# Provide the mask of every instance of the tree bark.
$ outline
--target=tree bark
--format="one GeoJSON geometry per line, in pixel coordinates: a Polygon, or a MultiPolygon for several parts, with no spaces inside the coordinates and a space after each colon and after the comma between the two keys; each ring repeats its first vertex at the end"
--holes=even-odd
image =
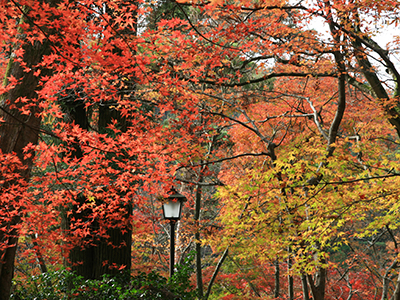
{"type": "Polygon", "coordinates": [[[307,275],[308,282],[310,286],[312,297],[313,300],[324,300],[325,296],[326,275],[326,269],[322,268],[321,267],[315,275],[315,283],[312,275],[307,275]]]}
{"type": "MultiPolygon", "coordinates": [[[[23,178],[25,182],[29,181],[31,171],[33,163],[33,152],[31,157],[25,158],[24,148],[29,144],[35,145],[38,141],[41,119],[37,101],[38,96],[36,92],[38,88],[39,77],[34,75],[34,69],[39,62],[41,62],[43,55],[50,53],[51,49],[49,44],[45,42],[43,43],[35,42],[32,44],[28,43],[23,45],[24,53],[23,60],[26,64],[26,69],[17,61],[10,60],[5,77],[12,76],[21,82],[6,94],[2,95],[1,100],[1,116],[4,120],[0,127],[0,149],[3,154],[13,153],[18,158],[21,163],[21,167],[16,172],[23,178]],[[21,113],[22,103],[16,100],[22,97],[28,99],[28,104],[33,104],[29,109],[28,115],[21,113]],[[28,67],[31,71],[26,72],[28,67]]],[[[21,216],[18,212],[10,221],[0,223],[1,228],[7,228],[6,231],[0,230],[0,240],[2,244],[7,246],[0,254],[1,259],[0,264],[0,300],[8,299],[10,294],[14,269],[14,263],[19,234],[17,227],[21,220],[21,216]]],[[[49,71],[43,70],[41,75],[49,75],[49,71]]],[[[13,209],[20,211],[22,209],[14,207],[13,209]]],[[[13,205],[8,204],[8,211],[13,205]]],[[[8,184],[12,184],[7,181],[3,187],[8,184]]]]}
{"type": "Polygon", "coordinates": [[[279,261],[277,258],[274,262],[275,271],[274,275],[275,279],[274,296],[276,298],[278,298],[280,295],[280,272],[279,261]]]}
{"type": "Polygon", "coordinates": [[[215,269],[209,284],[204,299],[206,300],[208,299],[211,292],[212,287],[215,280],[222,265],[224,261],[228,254],[229,248],[227,247],[223,253],[215,269]]]}
{"type": "MultiPolygon", "coordinates": [[[[120,211],[122,215],[115,227],[106,229],[106,237],[98,237],[95,232],[100,229],[101,223],[97,219],[92,224],[93,232],[84,245],[74,247],[69,254],[69,263],[73,271],[87,279],[99,279],[105,274],[113,275],[120,272],[119,267],[124,267],[124,270],[131,270],[132,224],[132,203],[127,204],[121,204],[120,211]]],[[[108,133],[107,126],[111,124],[113,120],[117,120],[122,132],[126,131],[128,125],[126,119],[122,117],[119,111],[114,108],[115,103],[101,102],[98,108],[99,110],[98,129],[100,133],[108,133]]],[[[75,101],[71,104],[76,108],[71,113],[72,120],[82,128],[88,130],[89,128],[87,113],[84,107],[84,103],[75,101]]],[[[77,207],[75,207],[71,216],[85,219],[89,217],[90,213],[88,210],[84,215],[77,213],[77,207]]],[[[77,142],[73,150],[76,157],[82,157],[83,154],[77,142]]],[[[125,32],[117,28],[113,28],[117,35],[132,34],[136,34],[136,32],[125,32]]],[[[129,1],[128,5],[132,5],[133,9],[132,14],[137,17],[136,1],[129,1]]],[[[108,15],[113,16],[119,13],[105,6],[105,10],[108,15]]],[[[84,197],[79,197],[78,202],[81,206],[88,200],[84,197]]],[[[122,55],[120,49],[114,48],[113,52],[118,55],[122,55]]],[[[131,92],[136,88],[130,87],[131,92]]],[[[100,205],[99,199],[95,199],[100,205]]]]}
{"type": "MultiPolygon", "coordinates": [[[[195,235],[195,240],[196,262],[196,273],[197,287],[198,295],[199,299],[202,299],[204,294],[203,293],[203,285],[201,259],[201,252],[200,233],[199,228],[197,228],[195,235]]],[[[198,227],[199,227],[200,212],[201,206],[201,198],[202,194],[201,191],[201,187],[202,186],[198,185],[196,190],[195,203],[195,209],[194,220],[197,226],[198,227]]],[[[202,182],[202,176],[201,175],[198,182],[202,182]]]]}
{"type": "Polygon", "coordinates": [[[306,275],[302,274],[304,275],[301,275],[302,288],[303,292],[303,300],[307,300],[311,299],[309,297],[309,293],[308,288],[307,279],[306,275]]]}
{"type": "Polygon", "coordinates": [[[399,273],[395,286],[395,291],[394,291],[392,296],[390,300],[400,300],[400,275],[399,273]]]}
{"type": "MultiPolygon", "coordinates": [[[[81,245],[76,245],[70,250],[67,265],[78,275],[82,276],[86,279],[100,279],[104,274],[108,274],[112,275],[120,272],[119,268],[123,266],[125,270],[130,270],[131,266],[132,223],[131,225],[132,209],[132,205],[123,205],[121,208],[121,221],[113,228],[106,229],[107,237],[100,237],[97,232],[100,228],[101,220],[93,220],[90,216],[92,212],[88,209],[79,213],[77,212],[80,206],[84,205],[87,200],[83,194],[76,199],[77,205],[72,208],[72,212],[66,223],[68,231],[71,227],[71,219],[80,220],[84,222],[91,222],[91,233],[81,245]]],[[[121,124],[122,130],[126,130],[126,123],[116,110],[112,109],[109,105],[103,105],[99,110],[99,121],[98,126],[100,132],[106,132],[106,128],[115,118],[121,124]]],[[[72,121],[83,129],[87,130],[89,129],[87,113],[84,107],[84,103],[79,101],[70,102],[69,114],[72,121]]],[[[79,159],[84,156],[78,142],[73,145],[73,156],[79,159]]],[[[101,203],[96,198],[96,202],[101,203]]]]}
{"type": "MultiPolygon", "coordinates": [[[[288,262],[288,298],[289,300],[293,300],[294,298],[294,290],[293,281],[293,277],[294,276],[290,275],[290,271],[292,267],[292,260],[290,256],[288,258],[287,264],[288,262]]],[[[291,249],[289,249],[289,253],[291,253],[291,249]]]]}

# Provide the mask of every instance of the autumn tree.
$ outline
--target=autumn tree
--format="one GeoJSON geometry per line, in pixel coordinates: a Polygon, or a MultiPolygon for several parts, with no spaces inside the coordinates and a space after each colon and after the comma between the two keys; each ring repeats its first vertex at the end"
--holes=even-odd
{"type": "MultiPolygon", "coordinates": [[[[212,104],[219,100],[221,104],[205,108],[208,114],[221,117],[236,135],[240,128],[252,134],[239,142],[245,144],[229,158],[247,161],[244,157],[265,157],[256,168],[252,163],[246,163],[233,173],[228,166],[223,182],[236,182],[235,186],[227,189],[222,195],[223,199],[230,199],[232,206],[226,211],[224,220],[235,237],[244,236],[247,228],[258,228],[255,223],[269,230],[276,225],[278,235],[267,239],[285,253],[282,259],[294,257],[305,280],[304,294],[309,288],[315,299],[324,299],[326,271],[328,265],[326,249],[334,247],[328,243],[343,242],[340,238],[344,233],[339,229],[347,221],[357,218],[353,215],[346,215],[343,210],[362,213],[364,203],[374,198],[377,209],[383,204],[378,200],[387,201],[387,195],[370,180],[397,176],[392,166],[376,166],[377,153],[385,153],[387,146],[378,140],[394,136],[389,125],[384,123],[385,117],[396,129],[397,71],[390,52],[374,42],[368,17],[374,15],[375,25],[385,13],[398,14],[397,10],[382,5],[378,2],[366,4],[328,1],[307,5],[301,2],[295,5],[283,3],[229,3],[219,2],[182,4],[192,5],[210,14],[199,23],[188,22],[200,37],[198,45],[205,44],[199,51],[207,52],[206,66],[211,66],[192,76],[193,69],[181,69],[181,76],[202,84],[203,89],[191,88],[196,93],[207,95],[212,104]],[[379,68],[367,60],[372,51],[393,77],[393,84],[386,85],[379,68]],[[325,22],[330,38],[310,29],[312,24],[307,23],[314,18],[325,22]],[[337,202],[368,188],[371,196],[360,195],[365,201],[348,202],[344,205],[337,202]],[[249,215],[268,215],[278,223],[259,217],[248,223],[241,219],[242,210],[249,211],[249,215]],[[257,206],[262,204],[283,208],[277,211],[257,206]],[[247,79],[244,74],[251,63],[254,71],[247,79]],[[319,271],[319,280],[314,281],[310,270],[319,271]],[[275,244],[279,236],[286,236],[284,243],[275,244]],[[331,192],[332,206],[327,205],[326,200],[331,192]],[[310,269],[306,265],[319,263],[320,267],[310,269]],[[277,180],[276,185],[267,184],[273,177],[277,180]],[[338,177],[331,170],[343,170],[338,177]],[[320,84],[329,84],[329,88],[320,89],[320,84]],[[374,123],[368,116],[375,111],[374,123]],[[368,182],[363,188],[361,183],[365,177],[368,182]],[[241,235],[237,233],[237,227],[244,230],[241,235]],[[320,207],[323,202],[329,213],[320,207]],[[378,142],[364,144],[365,140],[378,142]],[[353,183],[352,175],[359,179],[353,183]],[[306,253],[298,257],[293,253],[306,253]],[[232,174],[240,179],[232,180],[232,174]],[[276,79],[271,86],[270,79],[276,79]]],[[[252,236],[265,236],[261,232],[256,231],[252,236]]],[[[261,239],[261,247],[266,247],[266,239],[261,239]]],[[[187,48],[180,55],[187,55],[187,48]]]]}
{"type": "MultiPolygon", "coordinates": [[[[135,33],[136,17],[140,12],[136,3],[107,3],[107,11],[103,13],[103,3],[50,2],[3,2],[2,18],[5,20],[2,33],[7,38],[2,54],[6,55],[9,46],[15,44],[11,49],[13,60],[5,75],[8,81],[3,88],[4,92],[1,143],[4,155],[13,152],[22,164],[11,160],[7,170],[21,169],[20,175],[27,183],[35,154],[35,175],[30,184],[30,195],[21,192],[26,186],[16,177],[15,182],[4,182],[4,193],[19,186],[21,199],[5,197],[4,209],[16,208],[4,221],[4,268],[2,286],[6,300],[10,289],[16,244],[19,234],[28,234],[40,240],[54,241],[58,245],[64,245],[62,251],[68,258],[72,246],[79,255],[92,248],[96,253],[95,267],[101,269],[105,266],[117,271],[130,267],[131,229],[133,222],[138,234],[145,228],[148,198],[154,194],[162,194],[170,188],[174,166],[172,162],[187,145],[185,131],[180,128],[180,135],[169,133],[161,121],[167,113],[176,114],[174,107],[154,93],[149,93],[152,88],[168,95],[173,84],[169,74],[146,74],[157,57],[151,51],[150,37],[137,37],[135,33]],[[114,234],[123,236],[115,245],[108,241],[114,234]],[[168,81],[172,84],[159,88],[148,84],[168,81]],[[62,214],[68,217],[68,226],[59,226],[62,214]],[[40,120],[45,119],[46,129],[40,129],[40,120]],[[42,132],[41,140],[37,145],[38,133],[42,132]],[[136,211],[134,220],[131,216],[132,209],[136,211]],[[118,249],[124,252],[117,256],[118,249]],[[140,84],[141,90],[135,91],[140,84]]],[[[83,256],[72,261],[86,267],[94,257],[83,256]]],[[[85,277],[99,276],[104,270],[98,272],[90,271],[85,277]]]]}
{"type": "MultiPolygon", "coordinates": [[[[145,252],[147,262],[154,259],[153,244],[148,250],[138,243],[143,237],[150,244],[159,231],[156,199],[165,195],[172,185],[179,186],[194,206],[184,224],[193,236],[197,255],[197,281],[199,297],[207,298],[226,262],[244,274],[242,264],[256,264],[259,272],[274,272],[274,287],[264,291],[255,284],[265,284],[248,274],[242,276],[249,297],[281,296],[284,285],[290,300],[299,292],[306,298],[325,299],[331,297],[326,274],[337,274],[331,254],[358,239],[367,239],[383,228],[395,246],[397,223],[397,136],[400,131],[398,109],[398,74],[394,55],[398,39],[386,48],[373,40],[387,15],[395,23],[398,19],[397,2],[333,0],[295,3],[270,1],[187,1],[153,3],[116,1],[12,1],[2,3],[2,59],[12,58],[2,93],[1,143],[4,165],[3,208],[12,212],[3,222],[3,260],[7,283],[11,280],[15,245],[19,234],[39,237],[35,242],[52,241],[58,261],[68,257],[78,271],[90,270],[86,277],[97,277],[107,269],[116,272],[129,267],[131,239],[137,268],[146,265],[139,257],[145,252]],[[211,284],[203,286],[201,247],[207,244],[219,255],[214,274],[204,272],[211,284]],[[324,24],[327,34],[314,29],[316,21],[324,24]],[[147,18],[137,33],[136,23],[147,18]],[[391,76],[381,75],[383,67],[391,76]],[[35,175],[28,182],[32,167],[35,175]]],[[[390,274],[397,269],[389,264],[383,276],[382,297],[400,290],[397,283],[389,285],[390,274]]]]}
{"type": "MultiPolygon", "coordinates": [[[[2,172],[1,191],[2,198],[1,245],[0,299],[8,299],[14,270],[14,262],[18,239],[23,207],[30,204],[25,203],[26,184],[29,180],[33,162],[33,157],[31,151],[26,152],[26,146],[37,143],[40,127],[40,113],[39,98],[38,93],[41,77],[49,75],[51,71],[41,64],[43,57],[52,53],[50,41],[44,40],[44,36],[52,34],[52,27],[45,23],[42,25],[40,33],[32,26],[32,22],[38,21],[38,15],[28,13],[43,5],[52,10],[58,1],[38,1],[29,5],[21,3],[2,3],[2,40],[7,42],[2,44],[2,54],[12,53],[5,74],[5,85],[2,89],[1,108],[0,144],[2,157],[6,158],[3,162],[5,170],[2,172]],[[21,29],[25,34],[19,34],[21,29]]],[[[50,11],[50,19],[55,17],[50,11]]]]}

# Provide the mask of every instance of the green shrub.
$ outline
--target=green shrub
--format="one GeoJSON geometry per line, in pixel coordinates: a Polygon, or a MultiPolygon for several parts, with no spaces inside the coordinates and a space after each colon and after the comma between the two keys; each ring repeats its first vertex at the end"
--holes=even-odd
{"type": "Polygon", "coordinates": [[[48,300],[73,299],[79,300],[96,299],[96,300],[127,299],[156,300],[154,299],[175,300],[190,300],[195,299],[195,293],[194,288],[190,284],[189,278],[192,272],[187,260],[185,264],[177,267],[177,271],[171,279],[167,279],[154,272],[144,273],[134,276],[124,273],[112,276],[106,275],[100,280],[87,280],[66,270],[62,270],[33,276],[23,282],[14,281],[14,290],[10,299],[19,300],[37,300],[44,299],[48,300]]]}

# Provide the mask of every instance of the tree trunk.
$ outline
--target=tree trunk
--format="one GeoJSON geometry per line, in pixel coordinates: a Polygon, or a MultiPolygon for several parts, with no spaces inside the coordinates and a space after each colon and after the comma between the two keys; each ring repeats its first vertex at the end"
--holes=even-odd
{"type": "Polygon", "coordinates": [[[322,268],[321,267],[315,275],[315,283],[312,275],[307,275],[308,282],[310,286],[312,297],[313,300],[324,300],[325,296],[326,275],[326,269],[322,268]]]}
{"type": "Polygon", "coordinates": [[[395,291],[394,291],[392,296],[390,300],[400,300],[400,275],[399,273],[395,286],[395,291]]]}
{"type": "MultiPolygon", "coordinates": [[[[3,154],[14,153],[18,158],[22,165],[16,172],[23,178],[25,182],[29,181],[33,160],[33,152],[31,157],[24,159],[24,148],[29,144],[37,144],[41,120],[38,107],[36,90],[38,86],[39,78],[34,75],[34,68],[42,59],[43,55],[51,53],[49,44],[45,43],[34,42],[32,46],[29,42],[22,47],[25,51],[23,59],[30,71],[26,72],[19,62],[10,60],[5,77],[12,76],[21,81],[9,93],[2,95],[1,102],[1,116],[4,120],[0,127],[0,148],[3,154]],[[20,108],[23,106],[21,102],[15,101],[21,97],[28,99],[28,104],[33,104],[29,109],[29,115],[22,114],[20,108]],[[14,104],[16,108],[10,109],[14,104]]],[[[10,295],[11,283],[14,270],[14,263],[19,234],[17,227],[21,221],[21,216],[18,212],[14,217],[7,221],[0,224],[1,228],[8,228],[4,231],[0,229],[0,240],[2,245],[7,245],[0,253],[0,300],[8,299],[10,295]]],[[[9,202],[7,210],[13,209],[20,212],[21,208],[14,207],[9,202]]],[[[49,75],[49,71],[43,70],[41,75],[49,75]]],[[[3,185],[3,189],[6,185],[12,184],[11,182],[7,182],[3,185]]]]}
{"type": "MultiPolygon", "coordinates": [[[[119,222],[115,227],[106,229],[106,237],[96,237],[96,231],[100,229],[101,223],[99,219],[92,224],[93,232],[84,245],[74,247],[69,254],[69,263],[73,271],[87,279],[99,279],[102,275],[107,274],[113,275],[120,272],[120,267],[124,267],[125,270],[131,270],[132,224],[132,203],[127,204],[121,204],[120,211],[122,214],[119,222]]],[[[114,108],[115,103],[106,103],[99,103],[99,110],[98,129],[100,133],[108,133],[107,126],[111,124],[113,120],[117,120],[121,131],[126,131],[128,125],[126,119],[122,117],[119,111],[114,108]]],[[[73,121],[84,129],[89,129],[87,113],[84,108],[84,103],[76,102],[72,104],[77,110],[71,110],[73,121]]],[[[81,216],[77,211],[75,207],[71,216],[85,219],[89,217],[90,211],[81,216]]],[[[132,5],[133,10],[132,15],[137,16],[135,1],[131,1],[126,5],[132,5]]],[[[114,16],[118,13],[106,6],[105,9],[109,16],[114,16]]],[[[130,34],[128,35],[136,34],[136,32],[126,32],[115,27],[114,30],[119,30],[118,35],[130,34]]],[[[74,155],[83,155],[77,143],[74,155]]],[[[87,199],[82,196],[78,201],[80,205],[84,204],[87,199]]],[[[118,55],[122,54],[118,48],[114,48],[113,52],[118,55]]],[[[132,85],[130,91],[136,89],[132,85]]],[[[96,202],[101,201],[96,198],[96,202]]]]}
{"type": "MultiPolygon", "coordinates": [[[[77,205],[72,208],[70,216],[67,221],[67,231],[71,228],[71,219],[80,220],[84,223],[91,222],[90,228],[92,233],[79,245],[76,245],[70,250],[67,265],[78,275],[82,276],[86,279],[100,279],[104,274],[108,274],[112,275],[120,272],[120,266],[126,270],[130,270],[131,266],[132,222],[132,209],[131,205],[124,205],[121,209],[124,215],[121,216],[121,221],[113,228],[106,228],[106,233],[107,237],[98,235],[102,221],[98,220],[94,220],[90,217],[92,212],[88,209],[78,213],[78,209],[88,201],[84,195],[81,195],[76,199],[77,205]]],[[[99,121],[98,126],[100,132],[106,132],[106,128],[115,118],[121,124],[122,130],[126,130],[126,123],[116,110],[112,109],[109,105],[104,105],[99,108],[99,121]]],[[[70,103],[69,115],[72,121],[83,129],[89,130],[88,121],[83,102],[78,101],[70,103]]],[[[73,156],[77,158],[82,158],[83,154],[78,142],[73,145],[73,156]]],[[[97,204],[100,205],[100,201],[96,199],[97,204]]]]}
{"type": "MultiPolygon", "coordinates": [[[[289,300],[293,300],[294,298],[294,290],[293,277],[290,273],[292,266],[292,260],[290,256],[288,258],[288,274],[288,298],[289,300]]],[[[289,249],[289,253],[291,253],[291,249],[289,249]]]]}
{"type": "Polygon", "coordinates": [[[214,282],[223,263],[228,254],[229,248],[227,247],[223,253],[215,269],[208,286],[207,291],[204,297],[205,300],[207,300],[208,299],[211,292],[212,287],[214,282]]]}
{"type": "MultiPolygon", "coordinates": [[[[195,240],[196,262],[196,275],[197,285],[198,297],[199,299],[203,299],[203,285],[202,272],[201,257],[201,253],[200,232],[198,227],[195,234],[195,240]]],[[[200,212],[201,206],[201,200],[202,192],[201,187],[199,184],[197,187],[195,201],[195,211],[194,218],[195,224],[199,227],[200,212]]],[[[199,181],[200,183],[204,179],[200,175],[199,181]]]]}
{"type": "Polygon", "coordinates": [[[274,275],[275,279],[274,296],[276,298],[278,298],[280,295],[280,272],[279,261],[277,258],[274,262],[275,269],[275,273],[274,275]]]}
{"type": "Polygon", "coordinates": [[[303,292],[303,300],[307,300],[311,299],[309,297],[309,293],[308,288],[307,279],[306,275],[302,274],[304,275],[301,275],[302,288],[303,292]]]}

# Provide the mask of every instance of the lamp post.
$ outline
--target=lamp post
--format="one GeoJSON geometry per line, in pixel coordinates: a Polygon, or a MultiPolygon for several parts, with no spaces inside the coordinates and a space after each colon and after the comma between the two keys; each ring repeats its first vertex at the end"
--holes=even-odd
{"type": "Polygon", "coordinates": [[[185,200],[186,202],[186,197],[180,194],[173,188],[169,191],[169,195],[162,204],[164,220],[165,219],[170,221],[170,270],[169,268],[171,278],[174,272],[175,250],[175,225],[177,221],[181,218],[182,205],[185,200]]]}

